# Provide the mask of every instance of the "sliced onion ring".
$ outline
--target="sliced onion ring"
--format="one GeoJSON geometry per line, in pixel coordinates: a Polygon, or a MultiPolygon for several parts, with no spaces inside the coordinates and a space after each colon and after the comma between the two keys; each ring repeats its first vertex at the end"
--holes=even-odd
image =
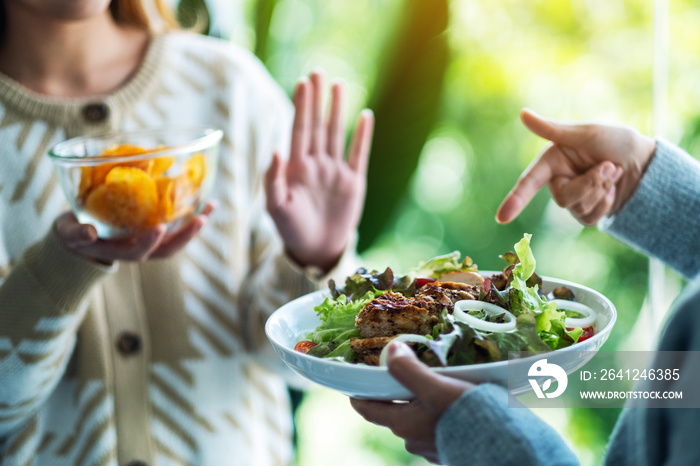
{"type": "Polygon", "coordinates": [[[501,333],[513,331],[516,327],[516,318],[512,313],[494,304],[477,300],[462,300],[455,303],[453,315],[455,319],[467,324],[475,329],[495,333],[501,333]],[[471,310],[482,311],[487,315],[500,315],[505,314],[506,322],[502,323],[489,322],[484,320],[479,319],[465,312],[471,310]]]}
{"type": "Polygon", "coordinates": [[[382,350],[380,354],[379,361],[379,366],[386,366],[387,352],[387,347],[394,342],[408,342],[426,344],[424,345],[428,346],[430,341],[427,337],[415,334],[400,334],[391,340],[382,350]]]}
{"type": "Polygon", "coordinates": [[[583,315],[585,317],[577,318],[573,318],[567,317],[565,320],[565,326],[568,328],[574,328],[579,327],[583,328],[591,326],[595,323],[596,315],[592,308],[582,303],[561,299],[555,299],[549,302],[556,303],[557,310],[571,310],[583,315]]]}

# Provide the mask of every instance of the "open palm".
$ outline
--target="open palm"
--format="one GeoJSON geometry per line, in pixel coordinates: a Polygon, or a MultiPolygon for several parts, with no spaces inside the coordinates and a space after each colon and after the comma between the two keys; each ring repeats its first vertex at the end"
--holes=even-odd
{"type": "Polygon", "coordinates": [[[300,80],[295,90],[293,100],[296,112],[294,120],[289,160],[285,161],[276,153],[267,172],[265,182],[268,209],[284,241],[287,253],[302,266],[314,265],[328,271],[335,265],[345,249],[351,234],[356,229],[360,219],[366,191],[366,175],[373,128],[373,115],[368,109],[361,113],[346,160],[345,155],[345,126],[343,120],[343,87],[338,82],[331,87],[331,107],[328,122],[323,119],[322,103],[323,75],[319,72],[313,72],[309,78],[300,80]]]}

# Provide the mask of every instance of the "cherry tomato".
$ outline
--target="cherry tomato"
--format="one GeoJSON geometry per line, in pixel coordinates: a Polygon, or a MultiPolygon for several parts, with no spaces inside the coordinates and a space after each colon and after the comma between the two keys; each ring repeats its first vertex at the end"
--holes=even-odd
{"type": "Polygon", "coordinates": [[[588,327],[583,328],[583,332],[579,338],[578,338],[577,342],[581,342],[586,340],[595,335],[595,331],[592,326],[588,326],[588,327]]]}
{"type": "Polygon", "coordinates": [[[312,348],[316,346],[318,344],[311,341],[300,341],[295,345],[294,350],[305,354],[312,348]]]}
{"type": "Polygon", "coordinates": [[[418,289],[425,285],[429,283],[435,282],[437,280],[434,278],[426,277],[422,277],[420,278],[416,278],[415,280],[416,284],[416,288],[418,289]]]}

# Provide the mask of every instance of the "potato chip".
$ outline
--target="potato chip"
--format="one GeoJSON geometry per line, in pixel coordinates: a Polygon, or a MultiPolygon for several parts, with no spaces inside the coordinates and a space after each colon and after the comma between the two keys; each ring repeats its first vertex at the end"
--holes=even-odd
{"type": "Polygon", "coordinates": [[[92,173],[92,186],[95,187],[99,186],[103,184],[107,175],[111,169],[117,167],[119,164],[103,164],[101,165],[97,165],[93,168],[92,173]]]}
{"type": "Polygon", "coordinates": [[[206,173],[206,160],[203,153],[196,153],[184,163],[184,172],[188,178],[194,190],[198,190],[201,185],[206,173]]]}
{"type": "Polygon", "coordinates": [[[150,173],[154,164],[154,160],[140,160],[140,161],[116,163],[110,163],[94,166],[93,173],[92,186],[98,186],[104,183],[107,176],[112,169],[118,167],[130,167],[137,168],[147,173],[150,173]]]}
{"type": "Polygon", "coordinates": [[[175,210],[177,210],[180,206],[191,202],[191,197],[198,191],[191,182],[190,178],[186,172],[177,176],[173,179],[174,181],[173,197],[175,210]]]}
{"type": "Polygon", "coordinates": [[[109,198],[107,187],[105,185],[101,185],[91,191],[85,201],[85,210],[98,220],[108,224],[113,224],[111,205],[109,198]]]}
{"type": "Polygon", "coordinates": [[[162,175],[166,171],[173,165],[174,161],[174,157],[160,157],[153,160],[153,165],[151,169],[150,174],[155,177],[162,175]]]}
{"type": "Polygon", "coordinates": [[[159,200],[159,221],[168,222],[174,219],[174,182],[173,178],[163,177],[155,180],[157,188],[159,200]]]}
{"type": "Polygon", "coordinates": [[[127,144],[120,144],[122,145],[113,146],[104,150],[101,154],[103,156],[115,156],[134,155],[143,154],[149,152],[145,149],[141,147],[133,145],[127,144]]]}
{"type": "MultiPolygon", "coordinates": [[[[78,196],[87,211],[96,219],[115,228],[128,228],[136,231],[151,227],[161,222],[170,222],[182,216],[193,214],[195,208],[193,196],[198,192],[206,174],[206,160],[203,153],[197,153],[184,163],[183,171],[175,177],[162,176],[175,162],[175,158],[170,156],[130,162],[106,163],[90,167],[81,167],[81,176],[78,196]]],[[[107,157],[144,154],[150,151],[137,146],[126,144],[107,148],[102,155],[107,157]]]]}
{"type": "Polygon", "coordinates": [[[132,167],[117,167],[112,169],[106,177],[105,181],[114,210],[115,226],[119,225],[135,228],[146,228],[155,224],[154,220],[157,216],[158,206],[158,193],[155,181],[146,173],[140,169],[132,167]]]}
{"type": "Polygon", "coordinates": [[[78,189],[78,198],[80,201],[84,201],[92,187],[92,167],[88,166],[80,166],[80,181],[78,189]]]}
{"type": "Polygon", "coordinates": [[[88,195],[85,205],[86,210],[98,219],[116,228],[122,228],[145,229],[158,223],[158,194],[156,185],[153,179],[142,170],[132,167],[114,167],[105,178],[105,183],[97,187],[88,195]]]}
{"type": "MultiPolygon", "coordinates": [[[[95,166],[93,172],[92,186],[98,186],[104,183],[107,174],[114,168],[118,166],[139,168],[148,173],[152,171],[154,164],[154,160],[140,160],[132,162],[112,163],[107,163],[95,166]]],[[[122,156],[137,155],[147,153],[147,150],[138,146],[127,144],[121,144],[123,145],[113,146],[105,150],[99,155],[104,156],[122,156]]]]}

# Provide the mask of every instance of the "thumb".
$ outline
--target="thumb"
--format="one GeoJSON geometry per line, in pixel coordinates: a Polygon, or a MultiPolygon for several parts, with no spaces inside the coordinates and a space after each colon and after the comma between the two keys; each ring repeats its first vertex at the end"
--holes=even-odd
{"type": "Polygon", "coordinates": [[[68,247],[72,249],[93,244],[97,241],[97,232],[94,226],[87,224],[80,224],[73,213],[67,212],[58,217],[54,224],[54,231],[57,237],[68,247]]]}
{"type": "Polygon", "coordinates": [[[285,162],[281,158],[277,151],[273,155],[272,161],[265,174],[264,180],[267,206],[268,211],[272,212],[282,205],[286,194],[285,162]]]}
{"type": "Polygon", "coordinates": [[[543,138],[551,141],[555,143],[576,146],[582,142],[586,137],[586,125],[580,124],[573,124],[557,121],[542,117],[531,109],[523,108],[520,113],[521,120],[526,127],[535,134],[543,138]]]}
{"type": "Polygon", "coordinates": [[[471,388],[472,384],[447,377],[436,373],[427,366],[419,361],[414,352],[405,344],[401,342],[391,342],[387,349],[387,365],[390,375],[410,391],[420,400],[440,413],[444,412],[466,389],[471,388]]]}

